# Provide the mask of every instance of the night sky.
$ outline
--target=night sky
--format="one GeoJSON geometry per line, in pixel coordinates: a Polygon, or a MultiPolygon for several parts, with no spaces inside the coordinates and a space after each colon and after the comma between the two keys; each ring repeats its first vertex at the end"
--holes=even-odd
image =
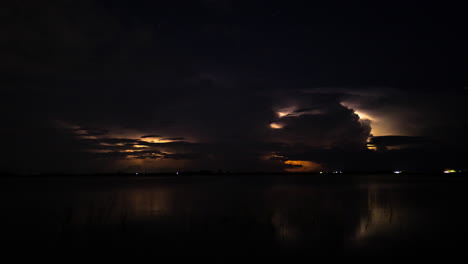
{"type": "Polygon", "coordinates": [[[328,4],[288,1],[232,1],[228,0],[172,1],[51,1],[17,0],[6,2],[1,10],[0,83],[0,107],[2,115],[0,172],[24,173],[165,172],[193,170],[222,170],[236,172],[299,172],[329,170],[393,170],[424,171],[468,168],[467,79],[463,48],[466,38],[460,29],[462,17],[461,8],[432,5],[374,1],[374,6],[328,4]]]}

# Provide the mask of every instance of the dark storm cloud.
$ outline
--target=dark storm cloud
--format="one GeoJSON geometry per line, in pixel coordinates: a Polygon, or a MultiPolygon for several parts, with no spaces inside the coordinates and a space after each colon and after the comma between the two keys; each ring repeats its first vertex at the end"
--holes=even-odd
{"type": "Polygon", "coordinates": [[[124,138],[100,138],[102,139],[91,140],[94,142],[110,144],[125,144],[136,145],[140,143],[142,141],[132,139],[124,138]]]}
{"type": "Polygon", "coordinates": [[[100,158],[115,159],[153,159],[151,160],[160,159],[189,160],[200,158],[200,155],[196,153],[166,153],[158,150],[158,148],[177,150],[177,147],[174,147],[174,144],[167,143],[155,144],[150,143],[146,144],[147,142],[136,140],[120,138],[103,138],[99,139],[81,139],[82,143],[81,145],[87,147],[89,152],[93,155],[100,158]],[[140,147],[145,146],[147,147],[140,147]]]}
{"type": "Polygon", "coordinates": [[[353,147],[358,148],[363,146],[363,144],[369,136],[370,130],[369,123],[361,122],[358,117],[352,110],[342,106],[340,102],[341,95],[314,93],[303,94],[299,93],[290,95],[288,101],[299,109],[293,112],[299,115],[290,114],[276,121],[285,126],[281,129],[278,129],[274,131],[281,141],[301,143],[315,147],[331,147],[346,148],[353,147]]]}
{"type": "Polygon", "coordinates": [[[105,129],[93,128],[82,127],[82,128],[75,129],[74,132],[80,135],[87,136],[101,136],[105,135],[109,133],[109,130],[105,129]]]}
{"type": "Polygon", "coordinates": [[[283,148],[274,159],[281,160],[307,160],[317,162],[330,169],[338,169],[357,170],[362,169],[375,170],[386,169],[390,170],[400,168],[420,170],[441,170],[444,166],[463,167],[467,165],[460,158],[461,153],[466,153],[466,139],[460,133],[467,130],[466,122],[458,122],[467,111],[460,107],[467,94],[448,92],[423,93],[385,88],[381,89],[377,88],[370,91],[350,87],[348,88],[314,88],[299,92],[309,96],[296,96],[300,99],[290,96],[286,101],[292,104],[299,104],[298,109],[292,113],[302,113],[307,112],[311,109],[317,109],[313,98],[319,98],[324,95],[318,102],[326,102],[320,107],[322,114],[312,115],[288,115],[278,121],[284,124],[286,128],[277,130],[279,134],[284,133],[288,136],[294,136],[306,142],[308,137],[323,144],[310,147],[306,147],[297,144],[289,148],[283,148]],[[370,134],[370,127],[377,128],[381,127],[383,132],[394,132],[398,134],[384,136],[372,137],[368,143],[376,146],[378,151],[371,151],[363,147],[370,134]],[[353,113],[355,109],[364,112],[371,116],[373,120],[360,120],[358,115],[353,113]],[[306,125],[288,133],[288,126],[293,129],[302,119],[306,125]],[[345,101],[350,102],[354,109],[336,103],[345,101]],[[337,114],[339,108],[343,108],[341,120],[337,114]],[[305,111],[301,108],[308,103],[314,107],[305,107],[305,111]],[[402,147],[402,149],[388,149],[392,147],[402,147]],[[453,132],[454,136],[449,136],[449,131],[453,132]],[[297,134],[293,131],[305,132],[297,134]]]}
{"type": "Polygon", "coordinates": [[[133,152],[122,152],[118,151],[100,152],[93,154],[98,157],[112,159],[138,159],[142,160],[147,159],[153,160],[160,159],[187,160],[192,160],[201,158],[200,154],[194,153],[165,153],[160,151],[154,150],[150,150],[140,151],[136,150],[133,152]]]}
{"type": "Polygon", "coordinates": [[[376,117],[382,117],[381,124],[392,127],[392,133],[386,135],[399,135],[424,136],[442,141],[451,141],[453,138],[445,136],[450,132],[457,134],[466,130],[466,122],[461,121],[468,111],[463,102],[467,99],[468,94],[457,91],[448,91],[441,89],[440,91],[424,92],[413,90],[406,91],[393,89],[391,92],[387,90],[378,95],[354,95],[346,97],[345,101],[349,102],[360,110],[376,117]]]}
{"type": "Polygon", "coordinates": [[[163,136],[160,135],[145,135],[140,137],[143,139],[146,138],[161,137],[163,136]]]}
{"type": "Polygon", "coordinates": [[[203,157],[200,154],[196,153],[181,153],[179,154],[163,154],[164,158],[166,159],[183,160],[188,160],[199,159],[203,157]]]}
{"type": "MultiPolygon", "coordinates": [[[[274,1],[271,6],[257,2],[244,4],[231,1],[196,1],[186,5],[179,2],[147,3],[130,8],[118,1],[113,1],[110,9],[105,1],[46,1],[21,0],[8,2],[3,10],[6,20],[0,27],[5,42],[0,51],[0,61],[2,93],[0,108],[5,114],[1,131],[3,138],[7,138],[1,166],[13,170],[88,170],[113,171],[116,160],[154,161],[156,171],[164,161],[187,161],[189,168],[220,168],[244,170],[279,170],[296,165],[284,164],[285,159],[314,161],[332,166],[365,167],[369,161],[382,165],[380,161],[394,154],[394,150],[378,153],[366,149],[367,140],[377,127],[408,143],[416,137],[435,139],[453,153],[466,148],[466,93],[453,92],[448,81],[446,93],[433,86],[445,80],[448,62],[436,67],[445,69],[437,76],[429,66],[426,52],[406,38],[401,41],[384,31],[370,35],[357,34],[346,22],[343,28],[330,25],[341,19],[347,22],[346,16],[337,16],[333,23],[316,24],[329,16],[316,10],[302,10],[274,1]],[[392,86],[401,82],[416,86],[408,91],[392,86]],[[370,121],[361,120],[355,111],[360,111],[376,118],[370,121]],[[293,106],[289,115],[279,118],[277,111],[293,106]],[[146,142],[151,137],[177,142],[146,142]],[[408,61],[400,56],[401,52],[413,54],[408,61]],[[271,123],[279,123],[282,129],[272,129],[271,123]]],[[[433,59],[442,57],[434,42],[424,41],[433,59]]],[[[373,137],[372,142],[387,146],[396,138],[373,137]]]]}
{"type": "Polygon", "coordinates": [[[311,149],[305,152],[292,151],[290,152],[281,152],[281,154],[291,160],[309,160],[317,162],[321,164],[325,170],[342,170],[346,172],[355,171],[381,171],[404,170],[409,172],[428,171],[441,171],[445,168],[466,168],[466,163],[462,157],[467,154],[467,150],[431,147],[429,148],[410,148],[380,151],[375,151],[363,149],[361,150],[325,149],[311,149]]]}
{"type": "Polygon", "coordinates": [[[171,138],[163,138],[163,140],[167,140],[178,141],[182,141],[187,139],[183,137],[173,137],[171,138]]]}
{"type": "Polygon", "coordinates": [[[284,166],[283,164],[284,168],[302,168],[303,166],[304,165],[296,164],[284,164],[284,166]]]}
{"type": "Polygon", "coordinates": [[[101,158],[107,159],[114,160],[114,161],[120,159],[128,159],[128,156],[131,154],[124,152],[119,152],[115,151],[117,152],[110,152],[98,153],[92,154],[95,156],[101,158]]]}
{"type": "Polygon", "coordinates": [[[186,160],[200,159],[200,155],[196,153],[179,153],[171,154],[153,150],[149,150],[147,151],[125,152],[119,152],[115,151],[113,152],[95,153],[95,155],[101,158],[116,159],[136,159],[143,160],[148,159],[152,160],[161,159],[186,160]]]}
{"type": "Polygon", "coordinates": [[[313,108],[303,108],[301,109],[295,110],[294,113],[302,113],[310,111],[317,110],[313,108]]]}
{"type": "Polygon", "coordinates": [[[184,148],[196,148],[197,146],[201,146],[201,144],[186,142],[188,141],[181,141],[154,143],[142,141],[140,141],[139,140],[138,145],[143,145],[153,147],[165,147],[173,149],[184,148]]]}
{"type": "Polygon", "coordinates": [[[432,142],[422,137],[406,136],[380,136],[378,137],[372,137],[368,143],[369,144],[380,146],[392,146],[411,145],[417,145],[432,142]]]}

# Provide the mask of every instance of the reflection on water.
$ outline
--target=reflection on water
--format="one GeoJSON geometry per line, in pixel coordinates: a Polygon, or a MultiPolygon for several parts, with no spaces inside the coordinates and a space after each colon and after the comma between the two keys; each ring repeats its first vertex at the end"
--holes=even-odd
{"type": "Polygon", "coordinates": [[[121,193],[124,203],[128,209],[133,211],[134,215],[142,217],[147,216],[170,214],[174,206],[171,205],[171,199],[174,195],[175,191],[168,188],[156,188],[148,190],[143,189],[141,190],[131,190],[121,193]]]}
{"type": "Polygon", "coordinates": [[[184,179],[158,179],[56,180],[4,181],[2,185],[0,209],[5,214],[1,221],[3,240],[15,245],[15,241],[24,244],[40,243],[52,247],[84,248],[98,245],[105,248],[145,248],[145,252],[203,254],[212,252],[236,254],[255,253],[304,253],[383,254],[390,251],[395,254],[413,252],[433,248],[456,251],[463,223],[463,190],[458,182],[422,180],[411,182],[364,180],[356,179],[342,183],[297,179],[279,180],[275,178],[202,178],[184,179]]]}
{"type": "Polygon", "coordinates": [[[380,236],[391,235],[402,231],[403,225],[411,223],[409,218],[411,212],[401,204],[395,204],[397,203],[395,195],[384,192],[378,185],[372,184],[367,187],[368,194],[367,205],[367,213],[361,215],[360,224],[356,236],[357,240],[365,240],[371,237],[380,236]]]}

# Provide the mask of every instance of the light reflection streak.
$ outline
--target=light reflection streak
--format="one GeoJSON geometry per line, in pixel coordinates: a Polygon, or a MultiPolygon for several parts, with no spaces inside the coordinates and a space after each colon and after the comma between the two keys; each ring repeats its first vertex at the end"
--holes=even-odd
{"type": "Polygon", "coordinates": [[[373,238],[374,237],[386,237],[402,231],[402,226],[406,223],[410,222],[409,216],[410,214],[404,207],[399,204],[396,196],[391,195],[391,193],[385,191],[388,187],[372,184],[367,187],[368,194],[367,199],[367,214],[363,214],[360,219],[360,223],[356,233],[356,241],[360,243],[373,238]]]}

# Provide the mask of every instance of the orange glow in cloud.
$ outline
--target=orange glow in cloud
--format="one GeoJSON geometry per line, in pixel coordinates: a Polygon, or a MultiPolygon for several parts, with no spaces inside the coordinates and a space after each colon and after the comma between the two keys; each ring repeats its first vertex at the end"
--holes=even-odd
{"type": "Polygon", "coordinates": [[[151,137],[147,138],[136,138],[144,142],[153,143],[168,143],[173,142],[176,140],[171,140],[163,139],[154,137],[151,137]]]}
{"type": "Polygon", "coordinates": [[[296,110],[296,107],[294,106],[290,106],[292,107],[283,108],[277,111],[278,118],[279,117],[281,118],[288,115],[292,113],[296,110]]]}
{"type": "Polygon", "coordinates": [[[322,166],[318,163],[310,161],[296,160],[288,160],[283,163],[290,165],[295,165],[299,167],[295,167],[287,168],[285,170],[289,172],[307,172],[318,171],[322,169],[322,166]]]}
{"type": "Polygon", "coordinates": [[[368,120],[375,121],[375,118],[367,114],[360,111],[355,110],[354,113],[358,115],[361,120],[366,120],[366,119],[368,120]]]}
{"type": "Polygon", "coordinates": [[[271,123],[270,126],[271,128],[276,129],[282,129],[283,127],[283,125],[279,123],[271,123]]]}
{"type": "Polygon", "coordinates": [[[134,150],[129,149],[121,151],[127,153],[140,152],[140,150],[134,150]]]}
{"type": "Polygon", "coordinates": [[[377,150],[377,147],[374,145],[372,145],[368,144],[367,147],[369,150],[375,150],[373,151],[377,150]]]}

